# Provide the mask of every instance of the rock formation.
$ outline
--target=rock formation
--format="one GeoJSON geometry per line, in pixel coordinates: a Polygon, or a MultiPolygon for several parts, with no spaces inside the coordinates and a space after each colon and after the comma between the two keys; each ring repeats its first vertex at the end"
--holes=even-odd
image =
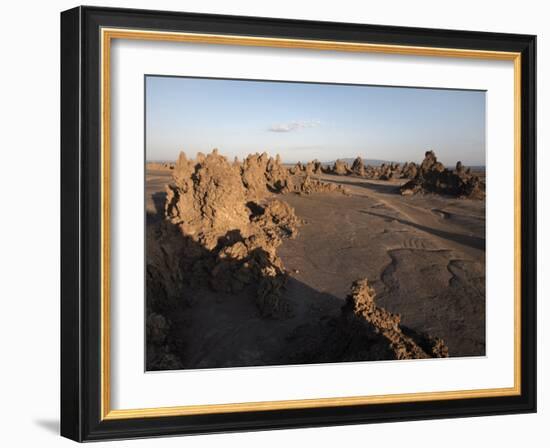
{"type": "Polygon", "coordinates": [[[479,177],[471,174],[469,170],[465,170],[461,162],[457,162],[455,171],[450,170],[444,167],[442,163],[438,162],[434,152],[432,151],[426,151],[425,157],[414,178],[402,186],[400,190],[402,195],[413,195],[419,193],[435,193],[449,195],[461,198],[483,199],[485,196],[485,188],[483,183],[479,177]]]}
{"type": "Polygon", "coordinates": [[[148,169],[157,170],[173,170],[175,166],[175,164],[174,163],[162,162],[148,162],[147,165],[148,169]]]}
{"type": "Polygon", "coordinates": [[[305,167],[300,163],[302,162],[298,162],[295,166],[289,169],[290,174],[294,175],[299,174],[305,171],[305,167]]]}
{"type": "Polygon", "coordinates": [[[341,175],[347,175],[351,173],[351,171],[348,166],[348,164],[344,161],[339,159],[337,160],[336,160],[332,168],[332,174],[341,175]]]}
{"type": "Polygon", "coordinates": [[[431,358],[443,358],[449,356],[448,349],[442,339],[432,337],[403,326],[399,315],[395,315],[376,305],[376,294],[365,279],[354,282],[345,303],[341,308],[340,315],[308,323],[297,328],[286,340],[290,361],[296,360],[311,363],[380,360],[431,358]]]}
{"type": "Polygon", "coordinates": [[[247,193],[243,184],[239,167],[228,163],[225,157],[219,155],[215,149],[211,154],[205,156],[199,152],[195,161],[188,160],[182,151],[173,171],[173,184],[168,185],[165,211],[167,219],[173,224],[179,227],[183,234],[190,237],[209,250],[216,246],[219,237],[234,229],[245,229],[249,222],[249,211],[246,206],[247,200],[247,193]]]}
{"type": "Polygon", "coordinates": [[[448,350],[444,343],[441,339],[437,339],[425,338],[429,343],[422,348],[413,338],[404,334],[400,324],[401,319],[399,315],[393,314],[382,308],[377,306],[375,302],[375,294],[374,289],[370,287],[366,278],[353,283],[343,312],[352,313],[357,319],[363,319],[374,328],[375,332],[380,334],[386,338],[392,351],[393,351],[396,359],[412,359],[442,357],[448,357],[448,350]]]}
{"type": "Polygon", "coordinates": [[[276,254],[276,250],[285,238],[291,238],[295,236],[300,222],[296,217],[292,208],[285,203],[276,199],[268,202],[264,207],[258,206],[257,214],[251,215],[248,232],[249,236],[243,238],[241,231],[232,234],[225,239],[219,242],[219,246],[214,253],[215,259],[211,271],[210,286],[215,290],[234,293],[243,290],[247,285],[257,285],[256,302],[261,315],[265,317],[285,317],[290,311],[282,296],[282,289],[286,283],[287,275],[282,262],[276,254]]]}
{"type": "Polygon", "coordinates": [[[413,162],[406,162],[403,167],[401,173],[401,178],[410,179],[414,179],[417,175],[417,165],[413,162]]]}
{"type": "MultiPolygon", "coordinates": [[[[264,154],[249,155],[241,165],[235,162],[231,164],[215,150],[206,156],[199,154],[196,160],[188,160],[184,153],[180,154],[173,173],[173,183],[167,186],[167,195],[165,209],[166,222],[158,226],[155,245],[160,248],[170,245],[171,249],[164,251],[157,257],[153,253],[151,266],[147,267],[153,277],[158,276],[157,265],[171,264],[171,269],[165,269],[170,278],[161,280],[169,285],[180,282],[207,284],[214,290],[235,293],[250,285],[257,287],[257,305],[262,316],[278,317],[289,312],[280,292],[286,281],[286,272],[275,251],[284,238],[295,237],[299,223],[290,205],[275,199],[269,199],[270,193],[286,191],[290,188],[288,171],[280,164],[280,158],[273,159],[264,154]],[[169,230],[168,223],[179,230],[179,236],[175,237],[169,230]],[[177,256],[172,255],[172,251],[178,251],[177,256]],[[163,244],[165,238],[171,244],[163,244]]],[[[177,295],[177,289],[171,286],[164,295],[177,295]]]]}
{"type": "Polygon", "coordinates": [[[279,193],[287,191],[288,185],[289,172],[281,163],[280,157],[277,155],[275,159],[267,155],[267,153],[260,154],[256,153],[247,156],[242,165],[241,170],[242,179],[248,199],[258,201],[265,197],[270,193],[279,193]]]}
{"type": "Polygon", "coordinates": [[[333,192],[348,195],[350,194],[349,190],[342,185],[338,184],[323,182],[317,179],[313,178],[309,175],[306,175],[293,180],[289,191],[302,195],[308,195],[314,193],[320,193],[333,192]]]}
{"type": "Polygon", "coordinates": [[[310,176],[315,175],[322,174],[322,169],[321,164],[316,158],[315,160],[308,162],[305,167],[305,174],[310,176]]]}
{"type": "Polygon", "coordinates": [[[396,163],[384,163],[376,170],[377,172],[376,178],[380,180],[389,180],[399,176],[401,172],[400,165],[396,163]]]}
{"type": "Polygon", "coordinates": [[[351,171],[355,174],[359,176],[365,176],[366,172],[365,170],[365,166],[362,158],[358,156],[353,162],[351,167],[351,171]]]}
{"type": "Polygon", "coordinates": [[[339,159],[334,163],[332,167],[327,167],[321,171],[327,174],[344,175],[353,175],[370,179],[388,180],[401,175],[402,169],[398,163],[384,163],[379,166],[365,165],[363,159],[357,156],[350,168],[344,160],[339,159]]]}

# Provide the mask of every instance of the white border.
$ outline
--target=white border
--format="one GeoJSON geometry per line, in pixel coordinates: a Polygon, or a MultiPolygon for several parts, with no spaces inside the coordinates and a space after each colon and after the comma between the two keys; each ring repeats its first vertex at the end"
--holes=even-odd
{"type": "Polygon", "coordinates": [[[514,270],[514,151],[513,62],[321,51],[121,40],[115,39],[111,45],[111,118],[112,122],[111,163],[112,200],[111,245],[111,408],[120,409],[351,396],[509,387],[514,386],[514,270]],[[487,356],[482,358],[458,358],[443,360],[399,361],[224,369],[151,373],[144,373],[144,226],[143,161],[144,74],[154,74],[388,85],[487,89],[487,176],[488,180],[487,227],[487,356]]]}

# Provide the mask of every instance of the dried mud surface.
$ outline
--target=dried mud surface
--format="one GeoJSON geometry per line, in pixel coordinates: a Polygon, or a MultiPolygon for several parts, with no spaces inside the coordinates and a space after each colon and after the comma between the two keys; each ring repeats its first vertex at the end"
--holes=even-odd
{"type": "Polygon", "coordinates": [[[191,162],[183,156],[173,168],[148,164],[146,174],[147,255],[147,369],[153,370],[419,358],[485,355],[485,201],[434,194],[401,196],[401,187],[409,180],[399,175],[383,181],[354,173],[366,169],[355,162],[347,175],[327,173],[315,162],[286,169],[278,159],[256,154],[243,161],[230,162],[215,152],[191,162]]]}

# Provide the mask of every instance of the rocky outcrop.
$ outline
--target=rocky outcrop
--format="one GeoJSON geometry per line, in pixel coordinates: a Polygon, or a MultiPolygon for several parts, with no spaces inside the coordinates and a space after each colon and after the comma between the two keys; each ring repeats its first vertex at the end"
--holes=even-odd
{"type": "Polygon", "coordinates": [[[268,156],[267,153],[260,154],[256,153],[248,156],[243,162],[241,169],[241,175],[243,184],[246,190],[247,199],[258,201],[265,197],[270,193],[281,193],[286,191],[288,187],[289,172],[286,168],[282,166],[280,158],[278,155],[274,158],[268,156]]]}
{"type": "Polygon", "coordinates": [[[420,173],[425,175],[429,173],[433,173],[435,172],[439,173],[444,172],[445,168],[443,164],[437,161],[437,157],[435,155],[434,151],[429,150],[425,154],[425,156],[420,166],[420,173]]]}
{"type": "Polygon", "coordinates": [[[388,163],[383,163],[379,166],[365,165],[363,160],[361,157],[357,157],[352,164],[351,168],[349,170],[348,174],[352,174],[356,176],[377,180],[388,180],[400,177],[403,169],[399,163],[390,162],[388,163]]]}
{"type": "Polygon", "coordinates": [[[322,167],[320,162],[316,159],[315,160],[308,162],[305,167],[305,174],[310,176],[315,175],[322,174],[322,167]]]}
{"type": "Polygon", "coordinates": [[[175,166],[175,164],[174,163],[164,162],[148,162],[147,165],[147,169],[154,170],[173,170],[175,166]]]}
{"type": "Polygon", "coordinates": [[[413,330],[402,325],[400,316],[389,312],[376,304],[376,293],[365,278],[354,282],[339,315],[308,323],[297,328],[286,340],[290,361],[297,360],[310,363],[383,360],[435,358],[449,357],[448,349],[443,340],[413,330]]]}
{"type": "MultiPolygon", "coordinates": [[[[235,293],[250,285],[257,288],[257,305],[261,315],[267,317],[282,317],[289,311],[281,293],[286,281],[286,271],[275,251],[284,239],[296,236],[299,223],[292,208],[282,201],[270,198],[270,193],[288,191],[294,188],[287,171],[281,164],[279,158],[273,159],[264,154],[249,155],[242,164],[235,162],[231,164],[216,151],[206,156],[199,154],[196,160],[189,160],[181,152],[173,173],[173,183],[167,186],[167,196],[165,210],[166,223],[157,227],[162,230],[155,242],[156,247],[164,247],[163,238],[169,238],[173,247],[164,254],[150,267],[151,277],[155,277],[156,265],[170,263],[169,279],[162,278],[162,283],[177,284],[185,276],[193,278],[182,281],[209,285],[213,290],[235,293]],[[176,237],[168,232],[166,222],[171,224],[180,231],[176,237]],[[177,256],[171,256],[174,250],[178,251],[177,256]]],[[[178,294],[175,287],[164,295],[178,294]]]]}
{"type": "Polygon", "coordinates": [[[290,174],[295,175],[299,174],[305,171],[305,167],[300,163],[302,162],[297,162],[293,167],[289,169],[290,174]]]}
{"type": "Polygon", "coordinates": [[[365,165],[362,158],[358,156],[353,162],[351,167],[351,171],[355,174],[359,176],[365,176],[366,172],[365,165]]]}
{"type": "Polygon", "coordinates": [[[413,162],[406,162],[403,167],[401,173],[401,178],[408,179],[413,179],[417,176],[418,168],[417,170],[417,165],[413,162]]]}
{"type": "Polygon", "coordinates": [[[399,177],[401,173],[401,169],[400,164],[396,163],[384,163],[375,171],[376,173],[375,178],[382,180],[390,180],[395,177],[399,177]]]}
{"type": "Polygon", "coordinates": [[[362,319],[373,327],[375,332],[381,334],[388,342],[390,348],[393,352],[396,359],[412,359],[442,357],[448,357],[448,350],[443,341],[440,339],[425,338],[424,347],[421,347],[412,337],[405,334],[400,325],[401,319],[399,315],[393,314],[382,308],[377,306],[375,302],[375,293],[374,289],[370,287],[366,279],[355,281],[351,288],[351,292],[347,299],[343,312],[353,314],[357,319],[362,319]]]}
{"type": "Polygon", "coordinates": [[[485,196],[485,186],[479,177],[474,175],[469,170],[465,170],[461,162],[457,162],[455,170],[450,170],[444,167],[442,163],[438,162],[434,152],[432,151],[426,151],[424,160],[417,171],[415,178],[403,185],[400,189],[402,195],[412,195],[420,193],[435,193],[453,196],[460,198],[483,199],[485,196]]]}
{"type": "Polygon", "coordinates": [[[183,152],[180,154],[173,173],[173,183],[167,186],[167,194],[165,210],[166,218],[180,229],[182,234],[188,236],[208,249],[213,249],[216,245],[219,237],[234,229],[245,229],[249,222],[249,210],[246,206],[248,196],[242,181],[239,167],[229,163],[226,158],[220,155],[216,150],[206,156],[199,153],[195,161],[188,160],[183,152]]]}
{"type": "Polygon", "coordinates": [[[214,290],[233,293],[241,292],[246,286],[256,285],[256,301],[260,314],[264,317],[286,317],[290,311],[288,304],[281,295],[287,279],[287,274],[282,262],[275,252],[284,238],[291,238],[295,236],[300,222],[296,217],[292,208],[282,201],[272,200],[255,215],[251,216],[249,236],[244,238],[237,233],[223,241],[214,253],[213,265],[210,269],[210,285],[214,290]]]}
{"type": "Polygon", "coordinates": [[[350,194],[349,190],[342,185],[338,184],[323,182],[308,175],[305,175],[292,180],[290,191],[302,195],[308,195],[314,193],[338,193],[348,195],[350,194]]]}
{"type": "Polygon", "coordinates": [[[342,160],[338,159],[339,160],[336,160],[332,168],[331,172],[332,174],[341,175],[347,175],[351,173],[351,171],[346,162],[342,160]]]}
{"type": "Polygon", "coordinates": [[[266,180],[267,174],[267,170],[269,159],[266,153],[261,154],[263,155],[253,154],[255,155],[249,155],[244,159],[241,170],[241,174],[242,182],[244,186],[246,198],[257,201],[264,197],[268,194],[268,186],[266,180]]]}

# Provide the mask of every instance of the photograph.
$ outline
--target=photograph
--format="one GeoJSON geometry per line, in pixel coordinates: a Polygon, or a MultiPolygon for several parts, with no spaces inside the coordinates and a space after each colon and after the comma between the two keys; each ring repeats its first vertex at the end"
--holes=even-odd
{"type": "Polygon", "coordinates": [[[482,90],[168,76],[149,74],[144,76],[145,106],[144,214],[145,226],[145,371],[159,371],[466,357],[486,356],[486,91],[482,90]]]}

